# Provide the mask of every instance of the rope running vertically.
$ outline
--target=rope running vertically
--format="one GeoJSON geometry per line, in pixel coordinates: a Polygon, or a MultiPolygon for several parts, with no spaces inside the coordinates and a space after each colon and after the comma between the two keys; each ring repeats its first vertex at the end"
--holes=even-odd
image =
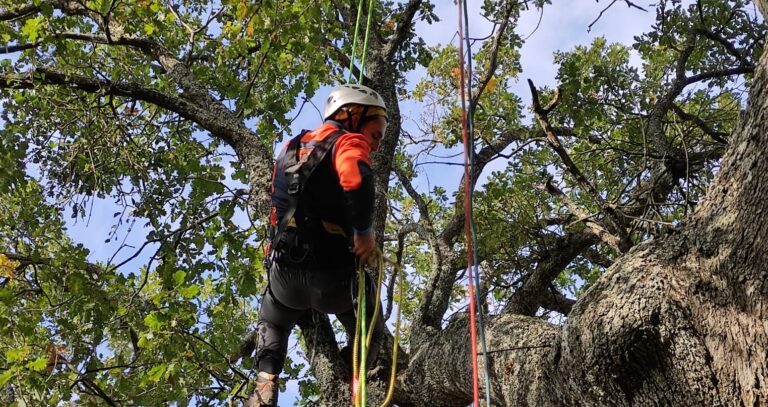
{"type": "Polygon", "coordinates": [[[479,407],[479,396],[477,350],[476,325],[475,317],[476,313],[475,307],[476,307],[473,273],[473,249],[470,225],[470,207],[467,203],[471,200],[470,192],[472,185],[469,165],[470,149],[467,121],[465,79],[464,47],[463,40],[462,0],[458,0],[459,50],[460,92],[460,100],[462,112],[462,138],[464,146],[464,159],[465,163],[464,180],[465,214],[465,228],[467,251],[468,289],[469,295],[471,356],[472,374],[473,402],[475,407],[479,407]]]}
{"type": "MultiPolygon", "coordinates": [[[[469,34],[469,26],[467,6],[467,2],[463,0],[464,30],[465,32],[464,39],[466,43],[468,59],[467,57],[468,76],[466,85],[469,90],[468,118],[469,144],[469,170],[470,174],[474,174],[474,161],[475,157],[474,134],[474,116],[475,104],[471,94],[473,73],[472,68],[472,52],[469,34]]],[[[479,333],[483,356],[484,380],[486,406],[491,406],[490,397],[490,368],[487,350],[487,343],[485,335],[484,320],[482,309],[478,309],[477,313],[479,328],[479,333]]],[[[474,184],[469,191],[469,200],[465,203],[469,208],[469,217],[472,246],[472,252],[473,264],[477,257],[477,240],[475,230],[473,207],[473,200],[474,184]]],[[[474,283],[477,288],[476,293],[476,301],[479,307],[482,305],[480,293],[481,285],[479,271],[476,264],[474,266],[474,283]]]]}
{"type": "MultiPolygon", "coordinates": [[[[367,317],[366,307],[365,272],[365,264],[360,264],[358,268],[357,316],[356,321],[355,336],[353,344],[353,367],[352,390],[353,405],[357,407],[365,407],[367,403],[367,370],[366,361],[379,311],[384,270],[384,258],[381,250],[377,248],[373,262],[377,269],[378,273],[374,312],[369,327],[364,322],[367,317]]],[[[385,399],[381,406],[385,407],[390,403],[393,397],[397,363],[397,356],[400,334],[401,307],[404,296],[404,286],[401,280],[399,290],[399,302],[395,325],[395,332],[393,340],[393,352],[390,379],[385,399]]],[[[360,65],[360,72],[357,78],[357,84],[361,83],[365,74],[365,62],[373,10],[373,0],[369,0],[367,19],[360,65]]],[[[357,42],[364,0],[359,0],[358,9],[347,83],[351,83],[352,75],[355,65],[357,42]]],[[[402,269],[396,263],[386,260],[395,266],[395,271],[403,280],[402,269]]]]}

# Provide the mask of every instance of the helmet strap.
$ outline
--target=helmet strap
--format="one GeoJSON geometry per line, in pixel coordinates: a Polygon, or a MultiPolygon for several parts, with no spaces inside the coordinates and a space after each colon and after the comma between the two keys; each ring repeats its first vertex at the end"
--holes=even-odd
{"type": "Polygon", "coordinates": [[[353,116],[354,116],[351,111],[352,110],[347,107],[342,108],[346,111],[347,115],[347,117],[345,121],[345,128],[349,131],[353,131],[354,124],[353,120],[353,116]]]}
{"type": "Polygon", "coordinates": [[[360,115],[357,124],[356,129],[355,127],[354,132],[359,133],[361,132],[363,126],[369,109],[369,105],[363,105],[363,110],[360,115]]]}

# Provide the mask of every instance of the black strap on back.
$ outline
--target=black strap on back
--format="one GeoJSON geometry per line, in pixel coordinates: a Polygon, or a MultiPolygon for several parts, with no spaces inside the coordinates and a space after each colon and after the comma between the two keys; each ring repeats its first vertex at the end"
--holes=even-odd
{"type": "Polygon", "coordinates": [[[301,138],[306,134],[306,130],[292,139],[288,145],[285,154],[285,174],[288,180],[288,188],[289,204],[287,209],[280,221],[272,240],[272,249],[279,243],[291,219],[295,214],[299,203],[299,199],[305,183],[335,144],[336,140],[347,131],[343,130],[337,130],[329,135],[317,145],[313,149],[306,159],[299,160],[298,155],[298,151],[301,145],[301,138]]]}

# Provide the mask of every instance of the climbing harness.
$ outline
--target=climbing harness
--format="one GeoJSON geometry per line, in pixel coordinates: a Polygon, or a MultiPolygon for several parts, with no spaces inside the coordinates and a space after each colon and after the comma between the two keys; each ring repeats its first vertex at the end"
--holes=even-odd
{"type": "Polygon", "coordinates": [[[323,160],[326,155],[333,147],[337,139],[347,131],[337,130],[329,135],[319,143],[312,146],[302,146],[301,138],[309,131],[305,129],[297,136],[290,140],[286,148],[283,165],[285,174],[288,180],[288,206],[278,225],[270,225],[270,243],[267,248],[267,254],[265,258],[265,267],[268,271],[273,261],[276,249],[280,249],[286,229],[295,222],[297,227],[302,226],[293,218],[297,210],[304,185],[314,171],[323,160]]]}
{"type": "Polygon", "coordinates": [[[353,371],[352,390],[353,406],[358,407],[367,407],[367,372],[366,361],[379,311],[385,261],[394,266],[395,272],[400,278],[398,293],[398,310],[396,315],[395,332],[393,339],[393,350],[389,384],[386,396],[380,407],[388,406],[392,399],[394,391],[394,384],[396,376],[397,356],[400,334],[401,309],[404,296],[404,282],[402,274],[402,268],[395,262],[385,258],[380,249],[376,247],[372,262],[378,273],[374,312],[368,327],[363,321],[366,315],[365,265],[361,262],[358,268],[357,317],[353,347],[353,371]]]}
{"type": "Polygon", "coordinates": [[[490,377],[487,353],[487,346],[485,337],[482,312],[478,312],[477,305],[480,301],[479,293],[475,289],[480,287],[479,273],[474,263],[477,245],[473,219],[472,200],[473,188],[471,176],[474,172],[473,166],[475,153],[474,146],[474,108],[471,95],[472,83],[472,56],[469,38],[467,5],[465,0],[458,0],[458,12],[459,56],[461,87],[460,95],[462,114],[462,132],[464,148],[465,168],[464,178],[465,212],[465,228],[467,247],[468,291],[469,295],[471,351],[474,407],[479,407],[479,394],[477,350],[477,333],[479,333],[483,351],[484,365],[484,383],[486,404],[490,407],[490,377]],[[465,82],[464,67],[464,42],[465,40],[468,54],[467,58],[468,76],[465,82]],[[479,316],[479,331],[476,326],[476,315],[479,316]],[[468,99],[465,88],[470,93],[468,99]],[[467,110],[467,99],[470,103],[467,110]]]}

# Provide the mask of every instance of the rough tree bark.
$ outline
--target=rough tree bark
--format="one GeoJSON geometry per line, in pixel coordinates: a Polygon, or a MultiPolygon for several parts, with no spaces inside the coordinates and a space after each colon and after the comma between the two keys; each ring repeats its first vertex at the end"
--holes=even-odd
{"type": "MultiPolygon", "coordinates": [[[[560,266],[547,266],[571,261],[578,250],[598,240],[593,236],[566,236],[556,244],[573,249],[544,261],[503,312],[487,321],[487,333],[492,376],[492,403],[513,406],[746,405],[768,405],[768,323],[765,315],[768,293],[768,227],[768,211],[763,203],[768,196],[768,161],[763,158],[768,152],[768,54],[764,54],[756,69],[747,111],[735,133],[721,169],[704,202],[683,228],[668,237],[636,246],[614,264],[578,302],[571,304],[566,325],[556,326],[531,316],[547,299],[540,294],[560,266]]],[[[435,232],[426,213],[419,222],[433,250],[433,270],[425,286],[430,298],[423,298],[412,324],[409,353],[401,358],[395,402],[401,406],[467,406],[471,400],[467,315],[458,314],[444,327],[443,319],[462,255],[455,248],[464,218],[459,207],[445,230],[435,232]]],[[[177,95],[164,94],[131,83],[102,81],[50,73],[33,80],[34,73],[5,77],[1,87],[20,88],[67,83],[83,91],[132,97],[174,110],[232,146],[248,172],[258,213],[266,212],[268,179],[261,175],[270,172],[271,152],[235,115],[214,99],[205,85],[194,80],[188,67],[149,40],[121,35],[114,29],[113,43],[133,47],[159,61],[168,79],[182,91],[177,95]]],[[[367,83],[381,92],[391,109],[391,124],[375,162],[378,189],[376,229],[381,236],[386,218],[386,194],[400,131],[396,84],[400,74],[394,56],[406,41],[422,0],[410,0],[398,18],[396,34],[390,39],[372,38],[367,83]]],[[[308,315],[298,323],[314,357],[310,361],[326,405],[348,405],[349,398],[348,377],[328,318],[321,315],[308,315]]],[[[75,14],[87,13],[79,1],[50,0],[58,11],[75,14]]],[[[370,393],[372,404],[381,400],[387,371],[372,378],[370,393]]],[[[648,129],[652,136],[658,132],[661,118],[672,106],[670,102],[657,108],[648,129]]],[[[477,177],[490,156],[478,153],[477,177]]],[[[487,151],[501,151],[515,138],[511,136],[487,151]]],[[[759,10],[768,17],[768,0],[755,0],[759,10]]],[[[31,6],[13,12],[28,13],[39,9],[31,6]]],[[[677,77],[685,79],[684,62],[677,77]]],[[[420,209],[427,206],[413,193],[420,209]]],[[[649,187],[648,194],[664,193],[649,187]]],[[[669,148],[660,141],[657,150],[669,148]]],[[[496,35],[501,36],[504,30],[502,23],[496,35]]],[[[99,44],[107,40],[90,38],[99,44]]]]}
{"type": "MultiPolygon", "coordinates": [[[[694,405],[758,406],[768,404],[768,325],[766,317],[768,293],[768,236],[766,202],[768,186],[766,179],[768,146],[768,53],[759,62],[752,86],[748,109],[734,135],[721,169],[703,204],[680,231],[668,237],[638,245],[622,258],[575,304],[564,327],[555,327],[539,319],[505,313],[489,323],[488,334],[493,377],[492,400],[499,405],[565,406],[694,405]]],[[[400,399],[410,405],[434,405],[436,394],[445,395],[440,404],[462,406],[470,403],[468,365],[466,322],[460,318],[412,353],[408,368],[402,375],[400,399]]],[[[768,9],[765,0],[757,3],[764,16],[768,9]]]]}

